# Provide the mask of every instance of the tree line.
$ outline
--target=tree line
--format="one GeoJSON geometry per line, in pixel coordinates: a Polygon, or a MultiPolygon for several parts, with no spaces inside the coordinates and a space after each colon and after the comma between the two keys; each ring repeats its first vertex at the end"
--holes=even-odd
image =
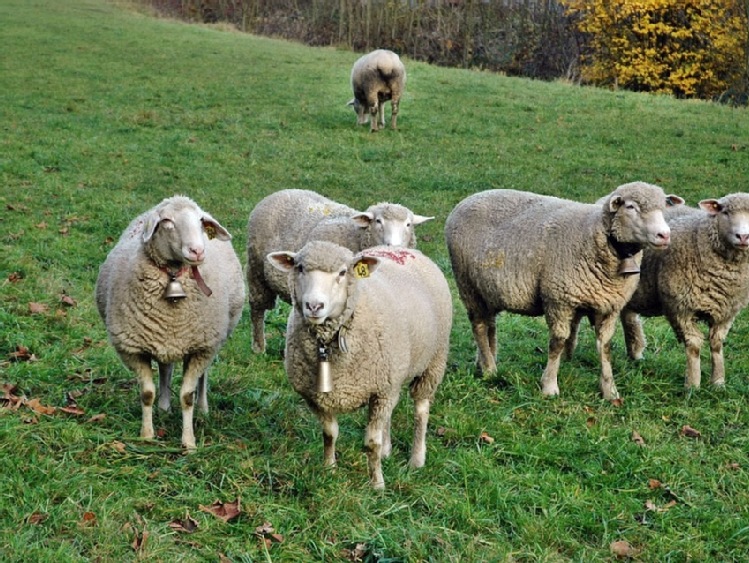
{"type": "Polygon", "coordinates": [[[140,0],[162,13],[192,21],[229,23],[246,32],[289,39],[312,45],[338,45],[360,52],[383,47],[414,59],[440,65],[483,69],[539,79],[565,79],[580,83],[650,92],[667,93],[684,98],[711,99],[746,105],[749,93],[749,0],[140,0]]]}

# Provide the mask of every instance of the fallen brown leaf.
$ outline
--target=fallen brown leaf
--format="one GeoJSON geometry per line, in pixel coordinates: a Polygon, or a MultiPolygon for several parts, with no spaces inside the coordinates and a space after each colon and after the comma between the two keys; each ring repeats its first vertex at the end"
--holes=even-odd
{"type": "Polygon", "coordinates": [[[623,399],[621,398],[617,398],[610,401],[613,406],[618,407],[622,407],[624,403],[623,399]]]}
{"type": "Polygon", "coordinates": [[[59,410],[66,413],[77,416],[81,416],[85,414],[85,410],[80,407],[76,406],[67,406],[63,407],[60,407],[59,410]]]}
{"type": "Polygon", "coordinates": [[[738,470],[742,467],[741,466],[739,463],[735,462],[729,462],[731,463],[727,463],[725,467],[728,469],[733,470],[738,470]]]}
{"type": "Polygon", "coordinates": [[[25,519],[28,524],[37,525],[41,524],[43,522],[50,516],[46,513],[38,512],[38,511],[31,514],[25,519]]]}
{"type": "Polygon", "coordinates": [[[96,525],[97,521],[96,514],[90,511],[86,511],[88,512],[84,512],[82,519],[79,523],[79,527],[91,527],[96,525]]]}
{"type": "Polygon", "coordinates": [[[635,549],[629,542],[622,540],[619,541],[615,541],[610,544],[610,552],[618,558],[623,559],[633,558],[637,556],[640,550],[635,549]]]}
{"type": "Polygon", "coordinates": [[[631,440],[637,444],[639,446],[643,447],[646,445],[644,440],[640,434],[637,431],[633,430],[631,436],[631,440]]]}
{"type": "Polygon", "coordinates": [[[31,314],[43,314],[49,311],[49,307],[45,304],[37,302],[29,302],[28,307],[31,314]]]}
{"type": "Polygon", "coordinates": [[[692,438],[697,438],[701,437],[701,432],[693,428],[688,425],[684,425],[681,429],[680,433],[684,436],[692,438]]]}
{"type": "Polygon", "coordinates": [[[486,432],[484,432],[486,431],[482,432],[479,438],[480,441],[484,443],[490,444],[494,443],[495,439],[486,432]]]}
{"type": "Polygon", "coordinates": [[[659,508],[653,501],[649,500],[645,504],[645,508],[650,511],[662,513],[667,511],[677,505],[677,500],[672,500],[659,508]]]}
{"type": "Polygon", "coordinates": [[[31,362],[36,361],[35,355],[30,352],[28,348],[22,345],[17,345],[15,351],[9,354],[9,361],[27,361],[31,362]]]}
{"type": "Polygon", "coordinates": [[[71,297],[69,295],[63,294],[60,299],[62,303],[66,305],[71,307],[75,307],[77,306],[77,302],[71,297]]]}
{"type": "Polygon", "coordinates": [[[591,416],[586,419],[586,425],[588,428],[592,428],[596,423],[597,422],[595,417],[591,416]]]}
{"type": "Polygon", "coordinates": [[[656,479],[649,479],[648,482],[648,487],[652,490],[662,488],[662,482],[656,479]]]}
{"type": "Polygon", "coordinates": [[[10,283],[14,283],[18,282],[23,279],[23,275],[21,273],[17,272],[13,272],[8,275],[8,278],[7,278],[10,283]]]}
{"type": "Polygon", "coordinates": [[[100,413],[89,418],[86,422],[89,423],[96,423],[100,422],[106,418],[106,414],[102,413],[100,413]]]}
{"type": "Polygon", "coordinates": [[[28,400],[24,402],[25,406],[26,406],[38,414],[43,414],[50,415],[55,413],[56,409],[55,407],[46,406],[41,404],[41,403],[38,399],[34,398],[35,399],[28,400]]]}
{"type": "Polygon", "coordinates": [[[237,517],[241,512],[240,499],[239,497],[232,503],[224,503],[218,500],[214,501],[213,505],[207,506],[199,505],[199,510],[207,512],[224,521],[227,522],[237,517]]]}
{"type": "Polygon", "coordinates": [[[112,447],[119,453],[124,454],[126,451],[126,445],[123,443],[119,441],[116,440],[112,442],[112,447]]]}
{"type": "Polygon", "coordinates": [[[197,521],[189,515],[189,512],[187,512],[185,517],[181,519],[176,519],[169,523],[169,527],[174,530],[178,532],[185,533],[192,533],[196,531],[199,525],[197,521]]]}

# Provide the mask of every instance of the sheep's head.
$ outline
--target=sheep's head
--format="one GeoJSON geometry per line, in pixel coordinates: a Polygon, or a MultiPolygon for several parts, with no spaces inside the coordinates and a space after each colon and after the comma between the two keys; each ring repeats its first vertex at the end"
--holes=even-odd
{"type": "Polygon", "coordinates": [[[417,215],[407,208],[401,205],[389,203],[379,203],[370,207],[364,212],[353,215],[352,219],[360,228],[368,230],[366,247],[382,245],[391,246],[400,246],[413,248],[417,245],[414,231],[414,227],[434,218],[417,215]]]}
{"type": "Polygon", "coordinates": [[[149,254],[160,263],[184,263],[194,266],[201,265],[205,258],[205,250],[207,241],[213,238],[226,241],[232,237],[222,225],[190,199],[182,196],[176,196],[164,200],[147,214],[142,234],[143,243],[147,245],[149,254]]]}
{"type": "Polygon", "coordinates": [[[285,251],[269,253],[267,258],[274,267],[289,274],[294,305],[308,323],[319,326],[330,320],[335,321],[351,307],[350,298],[354,295],[356,284],[360,278],[367,277],[377,269],[380,259],[371,256],[355,255],[348,249],[326,241],[310,241],[297,253],[285,251]]]}
{"type": "Polygon", "coordinates": [[[743,193],[734,193],[719,199],[707,199],[699,202],[699,207],[711,215],[717,226],[717,234],[724,244],[737,250],[744,251],[749,250],[749,194],[743,193]]]}
{"type": "Polygon", "coordinates": [[[354,98],[347,103],[348,106],[352,106],[357,116],[357,125],[363,125],[369,122],[370,114],[375,115],[377,114],[377,105],[374,106],[374,112],[364,104],[362,104],[358,99],[354,98]]]}
{"type": "Polygon", "coordinates": [[[663,212],[668,205],[681,205],[684,200],[678,196],[672,195],[666,195],[660,187],[642,182],[633,182],[619,187],[603,200],[604,215],[609,234],[617,241],[621,243],[631,243],[641,245],[647,245],[653,248],[667,248],[670,243],[670,229],[664,218],[663,212]]]}

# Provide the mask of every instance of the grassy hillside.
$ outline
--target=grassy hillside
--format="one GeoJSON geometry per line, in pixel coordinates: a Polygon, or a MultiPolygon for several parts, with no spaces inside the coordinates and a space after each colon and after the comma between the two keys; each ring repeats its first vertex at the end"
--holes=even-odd
{"type": "Polygon", "coordinates": [[[662,319],[645,324],[650,346],[642,363],[626,360],[620,331],[614,340],[614,370],[623,405],[602,401],[597,388],[599,368],[592,331],[584,330],[575,359],[561,363],[559,399],[543,399],[537,386],[546,357],[546,327],[542,320],[509,315],[499,318],[499,374],[483,380],[473,373],[474,347],[465,313],[455,293],[456,316],[449,369],[430,418],[426,468],[407,471],[413,408],[405,394],[393,418],[394,453],[384,464],[387,491],[377,494],[369,489],[362,443],[365,413],[341,417],[338,469],[323,470],[321,428],[285,380],[281,356],[287,306],[279,306],[269,317],[269,351],[263,357],[251,353],[248,311],[211,371],[210,416],[197,416],[198,453],[185,457],[179,449],[180,414],[157,414],[161,437],[153,445],[139,440],[140,414],[137,385],[109,345],[91,295],[100,263],[131,218],[175,192],[189,195],[230,229],[243,262],[247,214],[262,197],[284,187],[308,188],[360,209],[380,200],[396,201],[437,219],[420,227],[420,246],[451,277],[442,232],[445,217],[459,200],[481,189],[509,187],[593,202],[622,183],[639,179],[659,184],[690,202],[746,189],[749,175],[749,113],[706,103],[507,78],[491,74],[433,67],[406,60],[409,76],[397,130],[370,134],[346,106],[353,53],[304,46],[153,18],[106,0],[4,0],[0,6],[0,382],[5,386],[0,404],[0,552],[6,561],[297,561],[611,561],[613,542],[627,541],[640,561],[742,561],[749,550],[749,320],[742,313],[726,343],[727,388],[683,392],[684,353],[662,319]],[[199,508],[241,498],[241,515],[226,523],[199,508]],[[681,433],[685,424],[701,432],[698,438],[681,433]]]}

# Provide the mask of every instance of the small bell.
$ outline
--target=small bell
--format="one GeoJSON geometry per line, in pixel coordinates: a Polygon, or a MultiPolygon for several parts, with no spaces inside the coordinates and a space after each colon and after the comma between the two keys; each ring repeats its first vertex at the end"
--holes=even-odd
{"type": "Polygon", "coordinates": [[[619,264],[618,273],[624,276],[640,273],[640,268],[633,256],[629,256],[622,259],[619,264]]]}
{"type": "Polygon", "coordinates": [[[330,361],[325,360],[319,360],[318,365],[317,391],[320,393],[329,393],[333,391],[333,384],[330,361]]]}
{"type": "Polygon", "coordinates": [[[184,290],[180,282],[176,280],[176,276],[172,275],[170,280],[166,287],[164,298],[172,302],[175,302],[188,296],[184,290]]]}

